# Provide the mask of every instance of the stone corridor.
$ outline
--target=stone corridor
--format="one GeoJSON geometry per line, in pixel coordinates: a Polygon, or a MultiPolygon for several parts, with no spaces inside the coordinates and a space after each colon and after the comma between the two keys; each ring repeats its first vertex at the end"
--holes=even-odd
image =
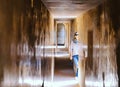
{"type": "Polygon", "coordinates": [[[120,0],[0,0],[0,87],[119,87],[120,85],[120,6],[120,0]],[[75,32],[79,32],[79,38],[78,36],[79,41],[83,44],[83,48],[85,56],[83,60],[79,61],[79,68],[78,79],[75,79],[72,60],[70,60],[71,50],[71,44],[75,32]]]}

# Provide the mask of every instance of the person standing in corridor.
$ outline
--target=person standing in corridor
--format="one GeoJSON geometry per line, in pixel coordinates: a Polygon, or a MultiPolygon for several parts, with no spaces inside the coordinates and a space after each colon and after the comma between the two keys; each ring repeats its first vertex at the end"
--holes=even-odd
{"type": "Polygon", "coordinates": [[[71,44],[71,57],[70,58],[73,62],[73,67],[75,74],[76,79],[78,77],[78,73],[79,65],[78,64],[80,63],[78,63],[81,59],[85,58],[84,57],[83,44],[78,41],[78,34],[79,36],[78,32],[75,32],[73,40],[71,44]]]}

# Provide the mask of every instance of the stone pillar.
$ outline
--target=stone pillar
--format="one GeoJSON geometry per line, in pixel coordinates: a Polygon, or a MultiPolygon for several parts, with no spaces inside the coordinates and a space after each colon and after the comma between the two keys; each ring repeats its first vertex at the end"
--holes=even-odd
{"type": "Polygon", "coordinates": [[[85,59],[81,59],[80,61],[79,59],[79,72],[78,76],[79,80],[78,78],[79,81],[78,82],[80,87],[85,87],[85,62],[86,60],[85,59]]]}

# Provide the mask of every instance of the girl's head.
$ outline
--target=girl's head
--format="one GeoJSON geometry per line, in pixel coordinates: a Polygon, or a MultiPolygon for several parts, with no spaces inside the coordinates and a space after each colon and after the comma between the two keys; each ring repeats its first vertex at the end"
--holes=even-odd
{"type": "Polygon", "coordinates": [[[78,32],[75,32],[74,37],[74,39],[78,40],[78,34],[79,36],[78,32]]]}

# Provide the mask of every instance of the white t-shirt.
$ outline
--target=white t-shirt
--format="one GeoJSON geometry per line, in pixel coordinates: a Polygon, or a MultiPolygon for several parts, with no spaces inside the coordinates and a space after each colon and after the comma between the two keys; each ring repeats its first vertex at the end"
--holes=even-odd
{"type": "Polygon", "coordinates": [[[78,56],[83,57],[83,44],[79,42],[76,43],[72,42],[71,45],[72,56],[75,55],[80,55],[78,56]]]}

